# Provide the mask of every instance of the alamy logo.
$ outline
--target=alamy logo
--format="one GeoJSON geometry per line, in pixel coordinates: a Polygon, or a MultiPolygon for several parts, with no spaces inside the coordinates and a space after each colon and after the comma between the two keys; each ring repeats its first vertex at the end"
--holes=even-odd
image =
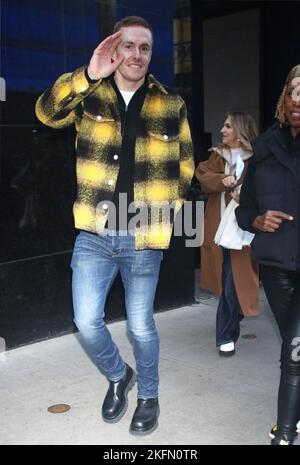
{"type": "Polygon", "coordinates": [[[292,99],[298,103],[300,100],[300,77],[297,77],[292,80],[292,86],[295,86],[292,93],[292,99]]]}
{"type": "MultiPolygon", "coordinates": [[[[198,247],[202,245],[204,233],[204,201],[198,201],[194,202],[188,201],[184,201],[184,208],[180,208],[176,201],[171,202],[165,201],[159,201],[147,203],[143,202],[132,202],[127,206],[127,193],[120,193],[119,198],[118,213],[119,229],[133,236],[138,232],[145,234],[150,233],[152,237],[162,234],[162,229],[171,231],[174,225],[174,236],[180,237],[181,236],[185,237],[185,243],[186,247],[198,247]],[[129,219],[127,214],[131,214],[129,219]]],[[[110,234],[117,229],[117,214],[116,205],[110,201],[103,201],[98,204],[96,209],[97,213],[96,231],[100,235],[110,234]],[[107,220],[107,226],[103,231],[103,214],[107,220]]]]}
{"type": "Polygon", "coordinates": [[[0,101],[6,101],[6,83],[4,78],[0,77],[0,101]]]}
{"type": "Polygon", "coordinates": [[[296,346],[295,349],[292,350],[292,354],[291,356],[293,361],[295,362],[299,362],[300,360],[300,337],[295,337],[292,341],[292,346],[296,346]]]}
{"type": "Polygon", "coordinates": [[[6,346],[5,339],[1,337],[0,338],[0,362],[2,362],[6,361],[6,346]]]}

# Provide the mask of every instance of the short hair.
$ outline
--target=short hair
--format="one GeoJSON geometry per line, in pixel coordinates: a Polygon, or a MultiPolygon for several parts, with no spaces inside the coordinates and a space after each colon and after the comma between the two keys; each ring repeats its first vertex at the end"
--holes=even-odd
{"type": "Polygon", "coordinates": [[[143,27],[147,29],[151,32],[153,39],[153,31],[151,26],[149,22],[145,19],[141,17],[137,16],[127,16],[116,22],[114,26],[113,33],[117,32],[122,28],[133,26],[138,26],[143,27]]]}

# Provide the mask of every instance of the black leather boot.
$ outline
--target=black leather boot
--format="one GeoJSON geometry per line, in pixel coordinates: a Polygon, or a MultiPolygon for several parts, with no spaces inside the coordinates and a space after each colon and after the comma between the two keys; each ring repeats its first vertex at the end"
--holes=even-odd
{"type": "MultiPolygon", "coordinates": [[[[275,439],[278,435],[279,437],[278,426],[276,423],[272,428],[269,433],[269,436],[272,440],[275,439]]],[[[298,428],[292,435],[292,441],[295,441],[293,440],[297,439],[299,433],[298,428]]]]}
{"type": "Polygon", "coordinates": [[[130,434],[144,435],[152,433],[156,429],[158,425],[159,407],[158,398],[149,398],[147,399],[138,399],[137,407],[134,413],[130,427],[130,434]]]}
{"type": "Polygon", "coordinates": [[[102,417],[105,422],[111,423],[115,423],[119,421],[123,416],[127,410],[128,402],[127,396],[130,389],[132,389],[134,385],[136,377],[134,370],[130,366],[126,364],[126,371],[124,377],[120,380],[116,382],[110,381],[108,390],[102,406],[102,417]]]}
{"type": "Polygon", "coordinates": [[[294,440],[295,438],[295,434],[291,433],[290,434],[284,433],[280,434],[277,434],[271,441],[271,445],[293,445],[294,440]]]}

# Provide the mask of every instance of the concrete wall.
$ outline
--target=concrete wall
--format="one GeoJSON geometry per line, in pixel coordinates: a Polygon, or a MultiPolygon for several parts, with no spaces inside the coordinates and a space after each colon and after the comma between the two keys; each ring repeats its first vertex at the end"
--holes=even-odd
{"type": "Polygon", "coordinates": [[[203,21],[203,59],[204,81],[204,131],[212,133],[212,145],[219,143],[219,131],[223,124],[225,115],[231,111],[245,111],[251,114],[258,123],[259,117],[259,19],[259,10],[250,10],[203,21]]]}

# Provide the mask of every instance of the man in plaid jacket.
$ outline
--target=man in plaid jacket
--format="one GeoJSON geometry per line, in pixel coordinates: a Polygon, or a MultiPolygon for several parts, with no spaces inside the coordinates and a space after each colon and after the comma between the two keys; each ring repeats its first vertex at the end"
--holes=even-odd
{"type": "Polygon", "coordinates": [[[74,207],[75,227],[81,231],[76,239],[72,260],[73,279],[72,284],[75,321],[88,354],[110,383],[102,408],[102,416],[105,422],[115,423],[126,413],[128,393],[135,383],[136,375],[133,369],[124,362],[104,322],[104,310],[107,294],[119,270],[125,290],[128,329],[132,340],[137,369],[138,403],[130,425],[131,434],[148,434],[156,428],[159,413],[158,384],[159,339],[153,316],[153,306],[163,250],[169,247],[174,217],[181,206],[194,171],[191,136],[183,100],[157,81],[148,71],[152,52],[153,38],[151,26],[144,18],[130,16],[116,23],[113,34],[105,39],[95,50],[88,66],[63,75],[37,100],[36,113],[41,122],[54,128],[61,128],[75,123],[77,133],[76,145],[77,159],[77,197],[74,207]],[[133,215],[138,207],[140,215],[133,215]],[[166,207],[171,215],[164,214],[166,207]]]}

